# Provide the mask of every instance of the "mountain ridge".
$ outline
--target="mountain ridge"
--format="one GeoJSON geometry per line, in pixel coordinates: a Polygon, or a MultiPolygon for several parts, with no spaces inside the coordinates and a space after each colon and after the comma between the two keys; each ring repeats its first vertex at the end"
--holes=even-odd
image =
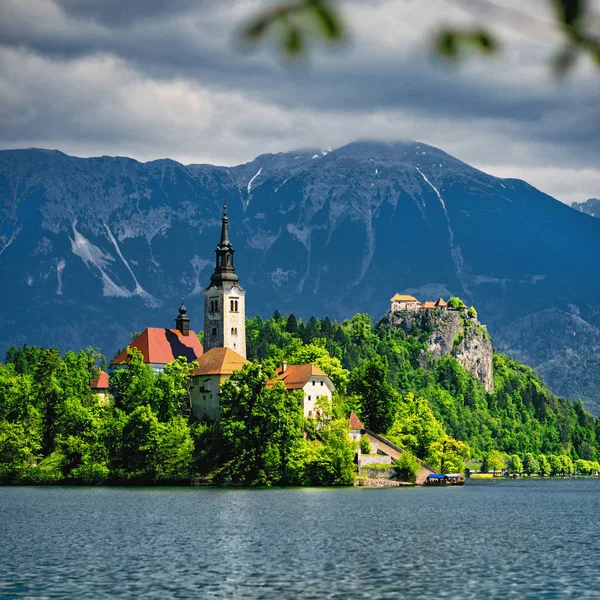
{"type": "MultiPolygon", "coordinates": [[[[360,311],[378,318],[389,308],[387,299],[397,291],[413,292],[423,300],[458,295],[477,307],[500,349],[518,356],[532,366],[552,364],[543,372],[551,387],[558,357],[532,343],[552,331],[552,340],[578,333],[581,320],[600,333],[600,285],[594,276],[600,256],[600,221],[593,220],[520,180],[491,176],[426,143],[359,141],[336,149],[264,154],[247,163],[230,167],[181,163],[163,158],[144,163],[125,157],[76,158],[56,150],[0,150],[0,292],[5,301],[0,307],[0,351],[10,344],[33,343],[65,347],[96,345],[109,354],[129,341],[129,333],[147,326],[166,326],[175,317],[178,299],[184,294],[196,329],[201,328],[202,291],[211,273],[222,205],[227,202],[238,273],[248,291],[248,313],[268,316],[274,310],[342,319],[360,311]],[[540,313],[525,329],[531,340],[508,334],[512,323],[540,313]]],[[[596,356],[595,333],[579,346],[568,345],[576,357],[596,356]]],[[[600,402],[588,382],[581,387],[591,408],[600,402]]]]}

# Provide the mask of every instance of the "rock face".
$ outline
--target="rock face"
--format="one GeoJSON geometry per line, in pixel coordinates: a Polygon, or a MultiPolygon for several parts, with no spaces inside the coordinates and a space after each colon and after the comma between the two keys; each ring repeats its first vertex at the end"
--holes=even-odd
{"type": "Polygon", "coordinates": [[[425,364],[429,358],[437,359],[446,356],[454,357],[464,368],[482,382],[489,393],[494,392],[492,365],[493,351],[491,339],[486,328],[473,319],[469,319],[463,311],[418,310],[416,311],[398,311],[388,317],[390,325],[394,327],[399,327],[409,334],[418,331],[428,333],[427,346],[428,356],[423,358],[425,364]]]}
{"type": "Polygon", "coordinates": [[[596,198],[591,198],[584,202],[579,203],[575,201],[571,206],[576,210],[585,214],[598,218],[600,218],[600,199],[596,198]]]}
{"type": "Polygon", "coordinates": [[[581,213],[518,180],[492,177],[435,148],[418,142],[358,142],[330,151],[303,151],[260,156],[248,164],[231,167],[184,165],[167,159],[143,163],[123,157],[75,158],[54,150],[0,150],[0,361],[9,344],[57,345],[62,350],[95,345],[109,357],[131,340],[130,334],[150,326],[171,327],[184,295],[193,330],[202,330],[203,289],[208,285],[220,232],[222,205],[227,203],[239,282],[247,291],[246,314],[268,316],[276,309],[283,313],[344,319],[363,311],[378,319],[389,309],[389,298],[397,291],[423,300],[457,295],[476,307],[498,345],[532,365],[544,364],[544,375],[556,393],[582,397],[590,408],[600,414],[600,388],[593,379],[595,371],[586,367],[571,387],[560,360],[568,344],[571,364],[598,365],[600,353],[586,342],[600,334],[600,221],[581,213]],[[535,332],[554,332],[556,313],[577,315],[576,332],[589,328],[585,336],[540,336],[544,349],[517,334],[521,322],[533,323],[535,332]]]}

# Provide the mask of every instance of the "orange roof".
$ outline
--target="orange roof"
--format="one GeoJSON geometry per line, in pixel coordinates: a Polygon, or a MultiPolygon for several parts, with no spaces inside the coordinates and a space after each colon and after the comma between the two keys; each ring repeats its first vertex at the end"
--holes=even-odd
{"type": "Polygon", "coordinates": [[[404,295],[396,294],[392,299],[391,297],[391,301],[410,302],[418,302],[418,300],[414,297],[410,295],[404,295]]]}
{"type": "Polygon", "coordinates": [[[234,371],[242,369],[242,367],[250,362],[242,356],[229,348],[213,348],[205,353],[202,357],[198,359],[198,363],[199,367],[193,371],[193,375],[201,376],[206,375],[231,375],[234,371]]]}
{"type": "Polygon", "coordinates": [[[447,306],[447,302],[444,301],[441,297],[435,302],[435,306],[438,307],[443,307],[447,306]]]}
{"type": "Polygon", "coordinates": [[[90,387],[93,389],[109,389],[109,377],[107,373],[103,371],[100,371],[99,376],[94,378],[90,381],[90,387]]]}
{"type": "Polygon", "coordinates": [[[427,301],[422,304],[420,308],[423,309],[436,308],[436,307],[435,303],[431,301],[427,301]]]}
{"type": "MultiPolygon", "coordinates": [[[[282,381],[288,390],[297,389],[302,389],[310,380],[312,376],[324,377],[328,377],[328,375],[313,363],[308,365],[288,365],[284,372],[281,366],[276,372],[278,377],[273,381],[282,381]]],[[[274,382],[268,382],[272,384],[274,382]]]]}
{"type": "MultiPolygon", "coordinates": [[[[189,336],[185,336],[176,329],[146,328],[128,347],[135,348],[141,352],[144,358],[144,362],[150,364],[161,364],[166,365],[181,356],[193,361],[203,355],[203,348],[194,332],[190,331],[189,336]]],[[[117,365],[127,361],[127,352],[125,348],[110,364],[117,365]]]]}
{"type": "Polygon", "coordinates": [[[349,426],[350,430],[361,430],[359,431],[365,430],[365,428],[353,410],[352,410],[350,414],[349,421],[349,426]]]}

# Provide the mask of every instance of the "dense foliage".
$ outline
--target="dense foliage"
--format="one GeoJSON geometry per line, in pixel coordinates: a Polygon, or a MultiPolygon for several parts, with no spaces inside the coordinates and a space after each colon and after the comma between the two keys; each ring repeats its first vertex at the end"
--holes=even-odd
{"type": "Polygon", "coordinates": [[[298,347],[323,353],[322,368],[328,373],[327,360],[334,364],[338,378],[349,382],[339,389],[333,412],[342,415],[354,408],[366,425],[387,436],[423,460],[444,471],[462,471],[462,461],[470,455],[482,459],[495,453],[502,457],[502,465],[495,470],[503,471],[508,456],[516,454],[522,461],[527,454],[537,457],[543,455],[567,456],[572,460],[598,461],[600,422],[585,410],[581,401],[569,402],[552,394],[533,370],[505,356],[497,354],[493,355],[494,393],[487,393],[483,385],[450,356],[426,361],[427,368],[422,367],[427,350],[426,341],[432,332],[425,327],[415,327],[409,334],[383,320],[374,325],[368,315],[361,314],[341,323],[312,318],[305,324],[292,315],[286,318],[277,313],[267,321],[257,317],[248,321],[248,357],[264,362],[274,357],[294,362],[298,360],[298,347]],[[346,370],[347,376],[341,376],[340,368],[346,370]]]}
{"type": "MultiPolygon", "coordinates": [[[[451,356],[423,361],[430,329],[415,327],[410,335],[382,320],[374,326],[368,316],[360,314],[342,323],[316,319],[306,322],[277,313],[266,321],[258,317],[247,321],[248,357],[254,361],[223,384],[221,392],[222,420],[218,423],[194,421],[190,411],[189,379],[194,365],[180,358],[156,375],[136,350],[129,350],[128,363],[110,376],[112,401],[106,402],[92,393],[89,383],[105,360],[93,350],[59,353],[57,349],[11,348],[0,368],[0,483],[186,483],[193,475],[210,481],[246,485],[346,485],[354,482],[356,444],[348,436],[348,414],[353,409],[368,428],[384,435],[407,451],[395,465],[399,478],[413,480],[418,458],[443,472],[461,472],[467,458],[481,459],[483,471],[551,475],[598,472],[600,426],[579,401],[571,403],[552,395],[533,371],[502,355],[493,356],[495,392],[491,394],[451,356]],[[292,364],[314,363],[328,373],[336,387],[332,405],[320,405],[321,421],[304,420],[298,393],[288,393],[281,383],[270,384],[274,368],[284,360],[292,364]]],[[[364,452],[369,450],[366,437],[361,443],[364,452]]]]}

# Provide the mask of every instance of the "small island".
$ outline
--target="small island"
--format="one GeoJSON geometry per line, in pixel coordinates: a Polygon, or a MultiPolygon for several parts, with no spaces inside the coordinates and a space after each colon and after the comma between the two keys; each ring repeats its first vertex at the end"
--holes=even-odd
{"type": "Polygon", "coordinates": [[[468,307],[458,298],[420,301],[408,294],[392,296],[390,311],[376,323],[364,313],[342,322],[315,318],[304,321],[294,315],[245,318],[245,292],[236,273],[227,213],[224,209],[214,272],[204,293],[204,331],[194,333],[185,303],[181,303],[173,328],[150,327],[134,335],[130,345],[117,351],[110,364],[93,348],[61,354],[57,348],[11,347],[0,367],[0,484],[148,484],[345,486],[356,485],[395,486],[437,482],[463,482],[458,475],[471,472],[480,477],[502,474],[536,476],[597,475],[600,424],[579,401],[571,402],[555,396],[532,369],[494,351],[488,329],[480,323],[475,307],[468,307]]]}

